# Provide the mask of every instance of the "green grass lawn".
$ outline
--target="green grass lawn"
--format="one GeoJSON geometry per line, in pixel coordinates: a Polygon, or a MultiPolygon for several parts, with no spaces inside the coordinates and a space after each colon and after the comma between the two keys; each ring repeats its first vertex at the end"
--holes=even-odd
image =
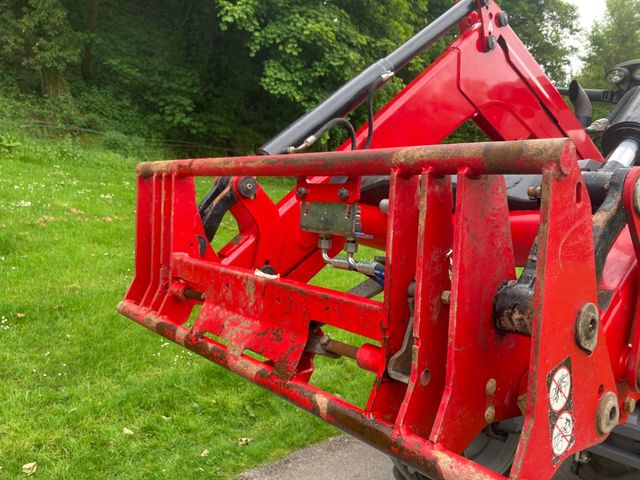
{"type": "MultiPolygon", "coordinates": [[[[37,461],[36,479],[231,479],[244,469],[281,457],[292,450],[336,434],[336,430],[278,398],[146,330],[116,313],[115,307],[124,294],[133,274],[135,176],[134,167],[137,161],[155,158],[160,152],[147,152],[132,158],[76,141],[15,139],[0,146],[0,466],[0,478],[23,478],[22,465],[37,461]],[[252,439],[247,445],[239,445],[240,438],[252,439]]],[[[316,383],[362,405],[366,400],[373,377],[358,370],[349,360],[320,360],[316,383]]],[[[332,272],[322,272],[317,281],[339,288],[353,280],[332,272]]],[[[266,189],[276,195],[288,188],[287,182],[266,181],[266,189]]]]}

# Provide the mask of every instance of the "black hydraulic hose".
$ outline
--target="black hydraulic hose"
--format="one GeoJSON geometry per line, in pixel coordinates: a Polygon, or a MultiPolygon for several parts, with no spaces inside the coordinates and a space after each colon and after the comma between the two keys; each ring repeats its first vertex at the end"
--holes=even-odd
{"type": "Polygon", "coordinates": [[[573,104],[575,109],[575,114],[584,128],[589,127],[592,123],[592,110],[593,110],[591,101],[587,93],[581,86],[577,80],[573,80],[569,87],[569,98],[573,104]]]}
{"type": "Polygon", "coordinates": [[[351,149],[356,150],[357,146],[357,142],[356,133],[354,128],[352,124],[346,118],[338,117],[333,119],[328,122],[316,132],[313,135],[314,137],[319,138],[325,133],[330,130],[334,127],[338,125],[344,126],[347,130],[351,140],[351,149]]]}
{"type": "Polygon", "coordinates": [[[347,130],[351,140],[351,146],[352,150],[356,150],[357,144],[357,140],[355,130],[352,124],[346,119],[341,117],[337,117],[324,124],[321,128],[305,139],[303,143],[297,147],[291,147],[285,150],[285,153],[299,153],[305,151],[310,147],[325,133],[337,125],[343,125],[347,130]]]}
{"type": "Polygon", "coordinates": [[[477,0],[460,0],[446,12],[417,34],[389,55],[373,64],[336,91],[319,105],[301,117],[260,148],[260,152],[266,154],[279,154],[287,151],[291,146],[300,145],[309,135],[334,118],[343,117],[363,102],[372,83],[384,74],[397,72],[418,55],[453,28],[478,6],[477,0]]]}
{"type": "MultiPolygon", "coordinates": [[[[606,103],[611,103],[615,104],[619,101],[623,94],[619,91],[612,91],[600,89],[584,89],[585,93],[591,101],[606,103]]],[[[568,88],[561,87],[557,89],[560,94],[564,96],[570,96],[570,89],[568,88]]]]}
{"type": "Polygon", "coordinates": [[[384,77],[381,76],[371,84],[368,90],[367,95],[367,101],[368,131],[367,138],[363,149],[369,149],[373,139],[374,127],[374,107],[373,103],[374,95],[379,86],[384,82],[384,77]]]}

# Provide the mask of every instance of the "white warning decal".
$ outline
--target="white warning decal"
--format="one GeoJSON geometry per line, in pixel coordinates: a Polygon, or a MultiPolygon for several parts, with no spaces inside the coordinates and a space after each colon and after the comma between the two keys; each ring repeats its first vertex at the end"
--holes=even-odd
{"type": "Polygon", "coordinates": [[[560,456],[566,452],[575,442],[574,429],[574,419],[570,412],[563,412],[557,419],[552,432],[552,447],[554,455],[560,456]]]}
{"type": "Polygon", "coordinates": [[[559,412],[562,411],[568,402],[571,390],[571,374],[568,368],[562,365],[554,374],[551,379],[551,383],[549,386],[549,401],[551,409],[555,412],[559,412]]]}
{"type": "Polygon", "coordinates": [[[573,392],[571,358],[568,357],[549,373],[547,377],[549,425],[550,425],[552,458],[553,465],[557,465],[561,461],[561,457],[568,452],[575,443],[575,418],[573,414],[573,392]]]}

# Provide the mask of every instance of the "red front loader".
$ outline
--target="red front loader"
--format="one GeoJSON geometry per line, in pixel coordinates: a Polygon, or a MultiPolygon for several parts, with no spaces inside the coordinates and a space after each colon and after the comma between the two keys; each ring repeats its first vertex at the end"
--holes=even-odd
{"type": "Polygon", "coordinates": [[[492,0],[463,0],[388,57],[379,60],[264,146],[260,156],[143,163],[138,168],[136,275],[119,311],[147,328],[265,388],[394,457],[396,478],[550,480],[564,460],[574,455],[574,471],[585,478],[639,478],[640,457],[636,445],[640,435],[635,405],[639,394],[640,323],[636,322],[640,247],[640,168],[635,167],[640,135],[639,61],[619,65],[608,78],[620,88],[615,91],[585,90],[574,82],[568,92],[577,109],[575,115],[509,26],[508,17],[492,0]],[[452,28],[461,32],[443,54],[335,152],[304,153],[323,132],[337,125],[353,128],[344,116],[368,98],[409,61],[452,28]],[[365,408],[360,408],[314,385],[315,356],[348,357],[376,377],[365,408]],[[326,266],[351,272],[363,282],[346,293],[307,284],[326,266]],[[297,187],[275,205],[255,179],[267,176],[297,177],[297,187]],[[494,142],[438,145],[469,119],[494,142]],[[216,252],[211,243],[226,212],[236,217],[240,235],[216,252]],[[609,118],[591,124],[591,100],[618,104],[609,118]],[[213,189],[198,205],[193,177],[213,177],[213,189]],[[347,344],[328,337],[326,326],[360,335],[360,344],[347,344]],[[358,252],[360,246],[376,247],[380,254],[371,259],[358,252]],[[589,134],[602,134],[602,150],[596,147],[589,134]],[[188,321],[196,305],[202,306],[193,324],[188,321]]]}

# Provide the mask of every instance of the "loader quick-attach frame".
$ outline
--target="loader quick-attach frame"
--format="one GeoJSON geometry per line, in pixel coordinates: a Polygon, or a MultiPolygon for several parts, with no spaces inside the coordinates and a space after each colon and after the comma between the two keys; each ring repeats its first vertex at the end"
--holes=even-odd
{"type": "MultiPolygon", "coordinates": [[[[586,180],[577,163],[580,159],[604,160],[585,131],[491,1],[457,3],[461,33],[445,53],[376,116],[371,150],[308,153],[144,163],[138,166],[136,275],[119,311],[144,326],[259,385],[426,474],[443,479],[496,479],[505,477],[465,458],[461,453],[487,425],[524,415],[524,422],[510,479],[550,479],[565,458],[604,441],[614,426],[625,421],[638,394],[639,329],[634,327],[637,291],[640,220],[636,190],[639,169],[623,169],[606,186],[618,185],[618,209],[605,202],[594,218],[586,180]],[[365,408],[360,408],[313,385],[313,361],[316,354],[348,356],[376,377],[365,408]],[[197,204],[194,177],[226,179],[214,202],[230,191],[234,200],[228,205],[238,224],[240,235],[216,253],[212,247],[197,204]],[[383,286],[382,301],[307,284],[328,263],[365,272],[383,286]],[[540,174],[539,209],[523,211],[509,210],[504,174],[540,174]],[[254,179],[265,176],[297,177],[298,187],[275,205],[254,179]],[[495,142],[451,145],[438,144],[467,120],[472,120],[495,142]],[[390,177],[383,208],[365,200],[363,181],[372,176],[390,177]],[[361,345],[348,345],[328,339],[322,330],[325,325],[367,338],[361,345]],[[357,264],[354,243],[383,249],[385,258],[357,264]],[[192,324],[189,320],[196,305],[202,306],[192,324]],[[517,284],[515,267],[526,267],[517,284]],[[337,257],[344,246],[347,258],[337,257]]],[[[356,135],[359,149],[368,137],[366,125],[356,135]]],[[[295,141],[305,138],[316,126],[310,125],[295,141]]]]}

